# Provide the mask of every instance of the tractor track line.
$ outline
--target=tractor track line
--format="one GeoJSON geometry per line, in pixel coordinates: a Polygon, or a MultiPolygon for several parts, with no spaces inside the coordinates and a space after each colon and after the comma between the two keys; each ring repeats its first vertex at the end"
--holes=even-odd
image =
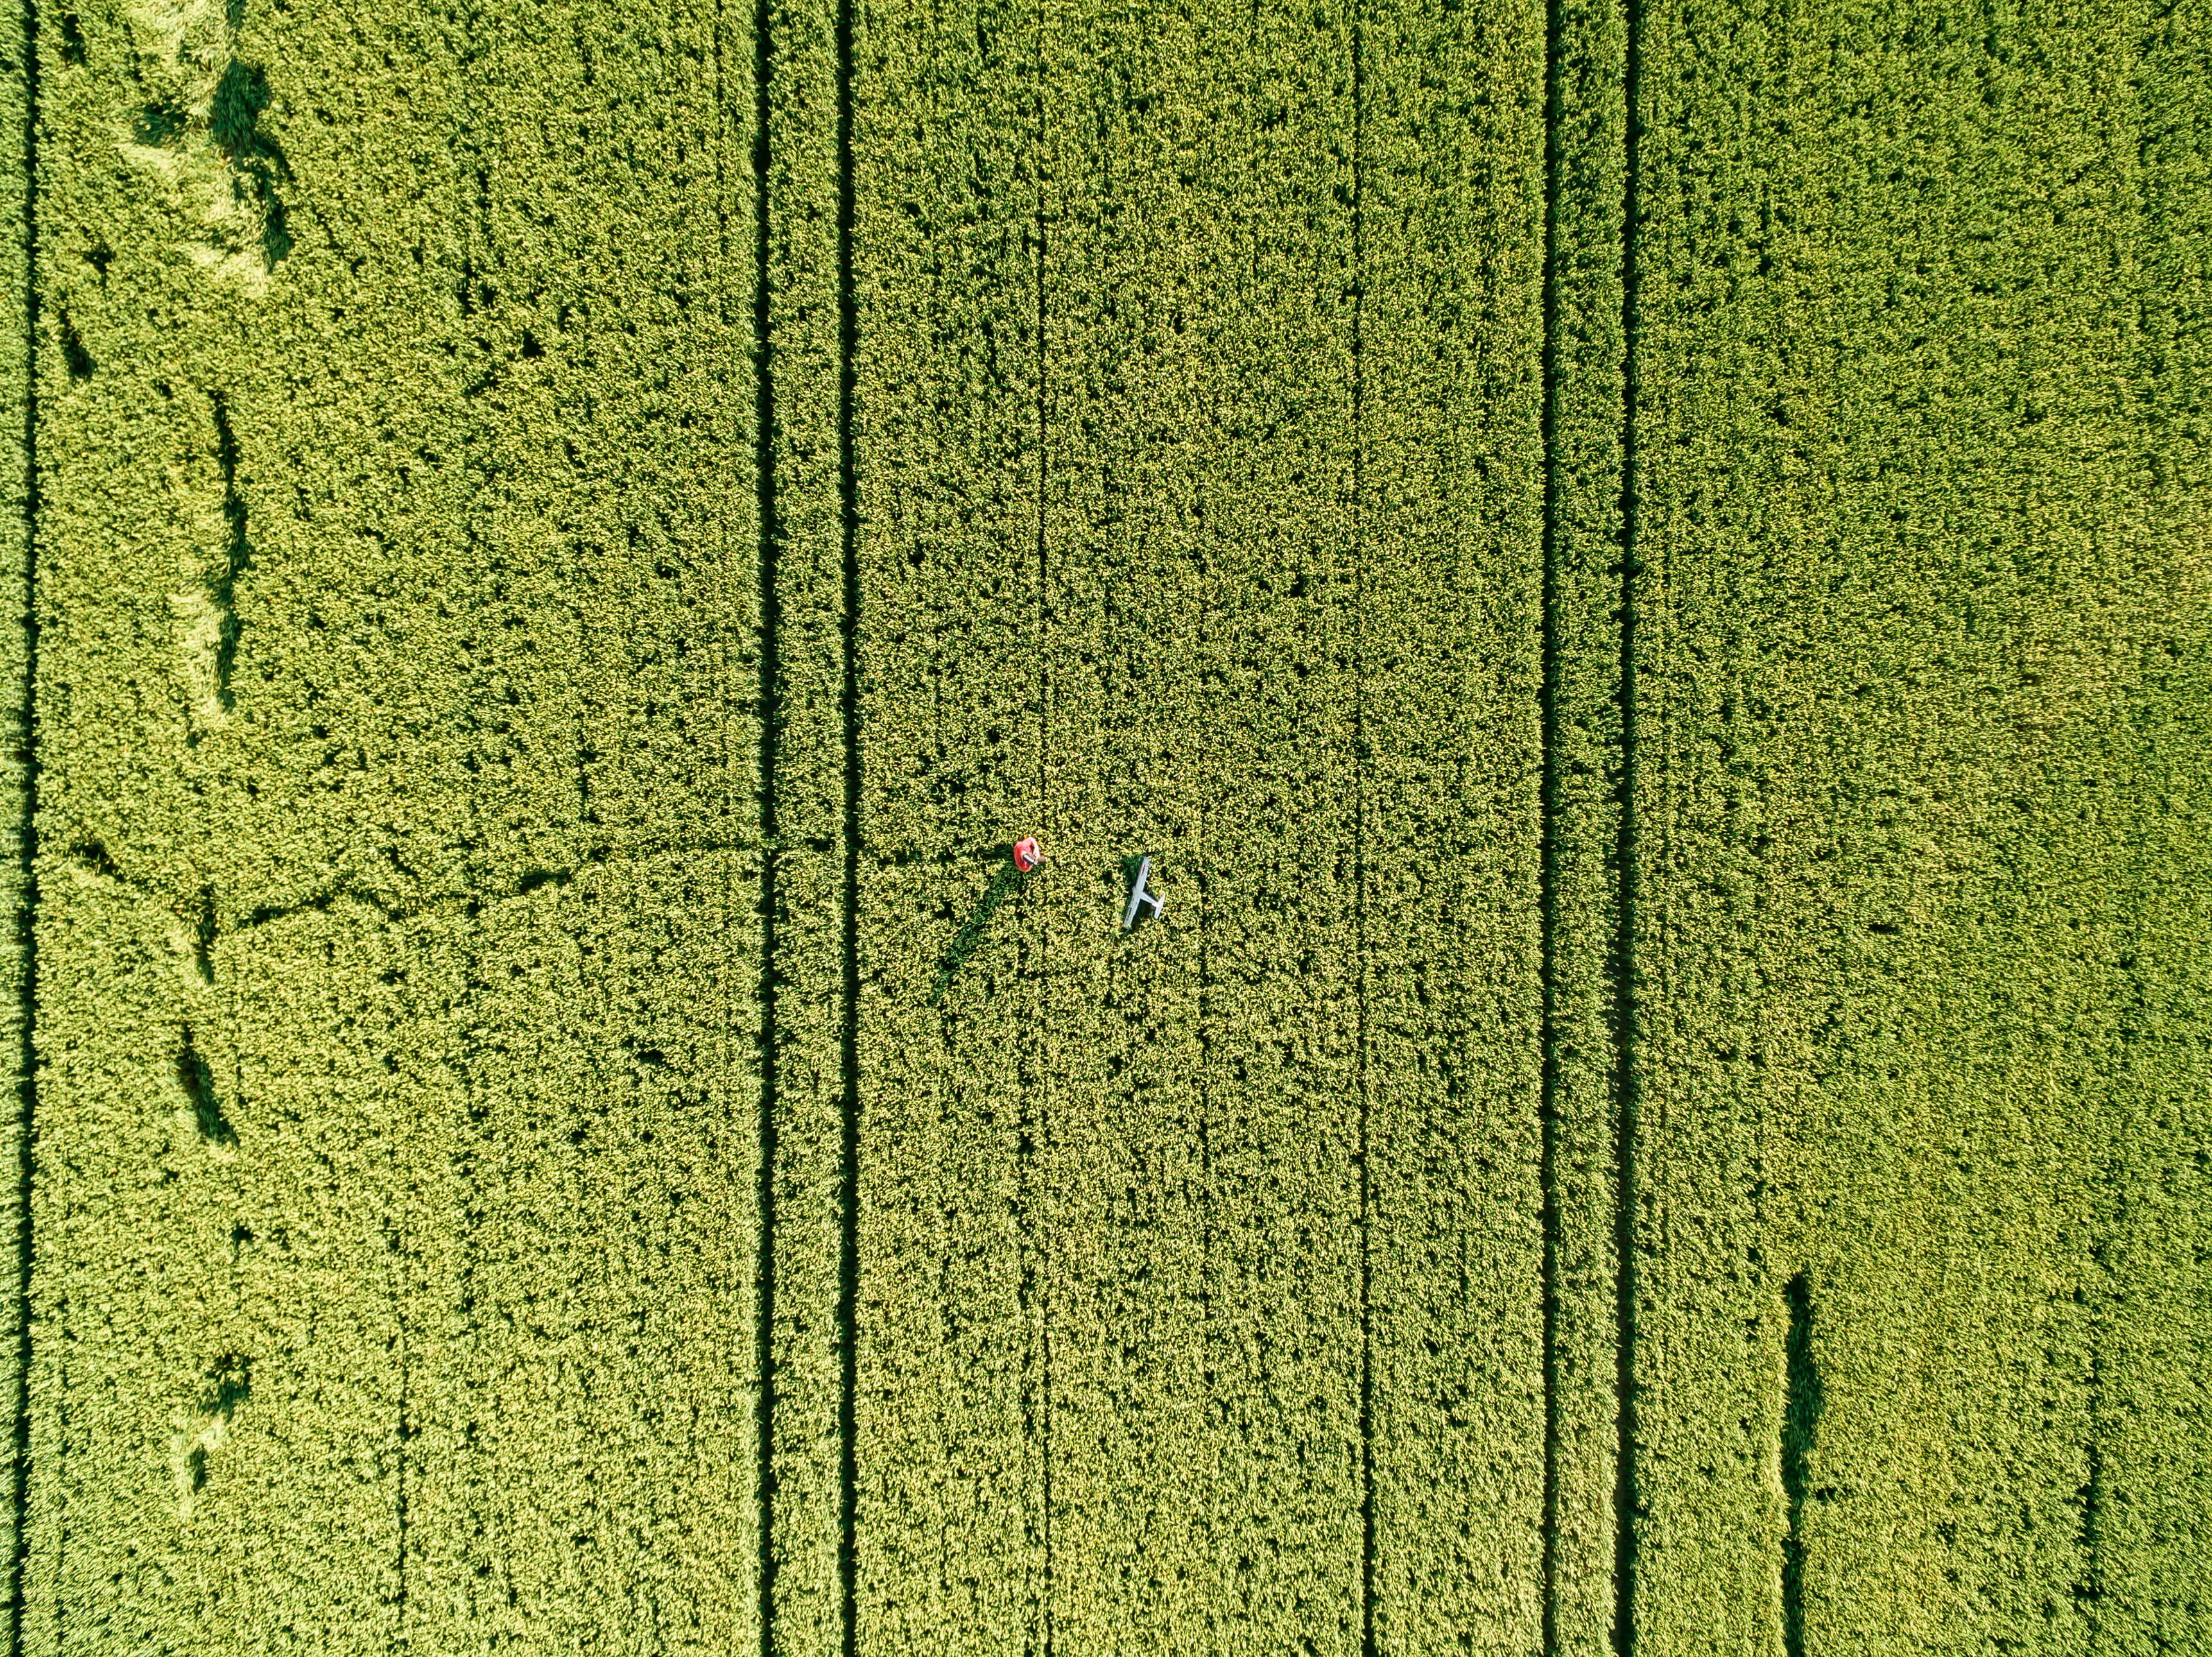
{"type": "Polygon", "coordinates": [[[779,725],[782,698],[778,560],[781,530],[774,458],[775,404],[773,373],[769,207],[771,185],[770,88],[772,61],[769,0],[755,0],[753,94],[755,458],[757,499],[757,581],[759,611],[757,824],[761,844],[757,911],[760,926],[758,1163],[756,1278],[757,1616],[761,1657],[775,1657],[775,1173],[778,1109],[777,877],[779,725]]]}
{"type": "Polygon", "coordinates": [[[859,655],[861,595],[857,538],[859,493],[854,428],[857,385],[858,310],[854,265],[855,184],[854,76],[854,0],[838,0],[835,30],[836,129],[836,264],[839,378],[836,434],[840,501],[842,678],[839,705],[842,757],[841,937],[840,1112],[838,1305],[835,1325],[839,1347],[838,1573],[842,1653],[847,1657],[858,1653],[857,1429],[860,1084],[859,1051],[860,987],[858,917],[862,773],[859,655]]]}
{"type": "Polygon", "coordinates": [[[25,642],[23,677],[17,703],[19,761],[21,767],[17,858],[20,884],[15,922],[22,964],[18,1097],[16,1313],[18,1320],[14,1394],[12,1492],[15,1532],[9,1564],[8,1638],[10,1653],[22,1651],[25,1585],[27,1566],[27,1490],[30,1443],[28,1390],[31,1348],[33,1132],[35,1116],[36,816],[39,771],[34,735],[39,630],[36,611],[39,404],[37,379],[40,316],[37,258],[39,76],[37,0],[24,0],[21,15],[24,88],[23,133],[24,371],[22,578],[19,598],[25,642]]]}
{"type": "Polygon", "coordinates": [[[1561,714],[1559,496],[1558,440],[1561,141],[1561,0],[1547,0],[1546,26],[1544,259],[1539,437],[1544,458],[1540,692],[1541,777],[1539,816],[1540,1004],[1540,1192],[1541,1208],[1542,1393],[1545,1423],[1540,1543],[1540,1648],[1547,1657],[1558,1657],[1560,1506],[1560,1381],[1558,1350],[1560,1320],[1561,1196],[1559,1187],[1558,1150],[1560,1080],[1558,1054],[1558,927],[1561,798],[1561,714]]]}
{"type": "MultiPolygon", "coordinates": [[[[1047,220],[1043,167],[1045,151],[1042,49],[1043,19],[1039,20],[1038,162],[1036,261],[1038,477],[1036,549],[1038,592],[1039,819],[1043,820],[1046,788],[1046,745],[1049,731],[1048,644],[1049,610],[1047,525],[1049,414],[1047,385],[1047,220]]],[[[1042,1657],[1053,1657],[1054,1637],[1052,1471],[1053,1375],[1048,1295],[1049,1270],[1038,1271],[1035,1293],[1040,1359],[1040,1431],[1042,1657]]],[[[1037,1133],[1034,1148],[1024,1146],[1025,1174],[1032,1174],[1040,1158],[1049,1167],[1050,1102],[1048,1066],[1039,1067],[1037,1133]]],[[[1029,1176],[1024,1180],[1024,1229],[1032,1226],[1037,1205],[1029,1176]]],[[[1030,1258],[1035,1259],[1042,1239],[1024,1238],[1030,1258]]],[[[1051,975],[1048,963],[1043,980],[1049,987],[1051,975]]],[[[1049,927],[1048,909],[1039,925],[1049,927]]]]}
{"type": "Polygon", "coordinates": [[[1353,840],[1356,1037],[1355,1071],[1358,1097],[1358,1128],[1360,1355],[1358,1415],[1361,1492],[1361,1637],[1364,1657],[1377,1657],[1375,1603],[1378,1545],[1375,1482],[1372,1263],[1373,1181],[1370,1155],[1371,1105],[1369,1068],[1369,974],[1366,824],[1369,781],[1366,753],[1366,580],[1364,529],[1365,478],[1364,350],[1367,272],[1364,196],[1366,88],[1364,10],[1356,0],[1350,18],[1352,120],[1351,220],[1352,261],[1351,363],[1353,567],[1355,616],[1353,740],[1354,797],[1353,840]]]}
{"type": "Polygon", "coordinates": [[[1636,1223],[1640,993],[1634,968],[1640,900],[1639,731],[1638,603],[1642,594],[1638,502],[1639,234],[1644,9],[1640,0],[1626,0],[1625,88],[1626,115],[1622,276],[1623,341],[1620,613],[1621,777],[1619,824],[1617,962],[1618,1015],[1616,1151],[1616,1345],[1617,1455],[1614,1648],[1619,1657],[1633,1657],[1635,1643],[1637,1514],[1639,1502],[1637,1438],[1636,1223]]]}

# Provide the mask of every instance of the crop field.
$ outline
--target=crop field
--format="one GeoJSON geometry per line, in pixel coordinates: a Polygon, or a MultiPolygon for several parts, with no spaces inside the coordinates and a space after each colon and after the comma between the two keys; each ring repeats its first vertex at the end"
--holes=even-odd
{"type": "Polygon", "coordinates": [[[15,1425],[3,1599],[14,1654],[633,1654],[1639,1657],[2212,1653],[2212,4],[2206,0],[791,0],[614,7],[574,0],[32,0],[0,27],[9,168],[13,622],[0,627],[10,1167],[1,1360],[15,1425]],[[1121,925],[1141,853],[1164,910],[1121,925]]]}

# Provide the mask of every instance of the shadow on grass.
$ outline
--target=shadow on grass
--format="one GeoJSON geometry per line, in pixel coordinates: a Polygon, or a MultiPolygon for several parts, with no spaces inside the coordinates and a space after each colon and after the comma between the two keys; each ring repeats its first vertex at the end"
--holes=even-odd
{"type": "Polygon", "coordinates": [[[1787,1284],[1786,1393],[1782,1439],[1782,1473],[1786,1499],[1788,1526],[1781,1567],[1785,1657],[1804,1657],[1803,1574],[1806,1554],[1804,1525],[1810,1459],[1825,1402],[1821,1381],[1812,1355],[1813,1314],[1808,1277],[1801,1272],[1787,1284]]]}
{"type": "MultiPolygon", "coordinates": [[[[953,977],[978,950],[984,932],[997,907],[1024,883],[1026,877],[1016,871],[1010,861],[1001,860],[978,904],[955,936],[941,960],[928,1004],[939,1005],[953,977]]],[[[997,854],[1002,860],[1010,857],[1011,847],[1000,847],[997,854]]]]}

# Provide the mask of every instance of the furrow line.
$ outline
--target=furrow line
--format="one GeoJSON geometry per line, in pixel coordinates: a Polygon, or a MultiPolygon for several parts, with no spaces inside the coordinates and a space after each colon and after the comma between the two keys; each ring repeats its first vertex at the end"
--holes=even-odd
{"type": "Polygon", "coordinates": [[[838,1442],[837,1526],[838,1619],[843,1657],[857,1657],[859,1647],[859,1453],[857,1427],[861,1114],[860,917],[862,788],[860,642],[862,595],[859,549],[860,500],[854,420],[858,382],[859,313],[854,258],[857,186],[854,151],[854,0],[838,0],[836,17],[837,398],[836,421],[841,592],[839,725],[842,765],[839,1017],[839,1118],[836,1308],[838,1442]]]}
{"type": "Polygon", "coordinates": [[[1364,1657],[1376,1657],[1375,1610],[1377,1541],[1375,1476],[1372,1227],[1374,1193],[1370,1153],[1372,1102],[1369,1075],[1370,1029],[1367,838],[1369,787],[1366,675],[1367,587],[1364,532],[1366,492],[1363,357],[1367,276],[1364,196],[1366,99],[1364,9],[1355,0],[1350,12],[1352,89],[1350,375],[1352,496],[1351,509],[1354,597],[1352,825],[1355,1041],[1354,1073],[1357,1096],[1359,1361],[1358,1413],[1360,1461],[1361,1642],[1364,1657]]]}
{"type": "Polygon", "coordinates": [[[1639,358],[1638,258],[1643,106],[1643,21],[1641,0],[1626,0],[1621,282],[1622,400],[1620,704],[1619,932],[1614,978],[1618,994],[1617,1126],[1614,1150],[1617,1285],[1614,1320],[1617,1411],[1613,1647],[1618,1657],[1635,1657],[1638,1502],[1636,1305],[1638,1046],[1641,986],[1637,975],[1641,835],[1638,659],[1639,584],[1638,407],[1639,358]]]}
{"type": "Polygon", "coordinates": [[[771,307],[770,209],[772,0],[757,0],[754,16],[753,167],[755,191],[753,323],[758,640],[757,804],[758,829],[759,1017],[756,1364],[757,1599],[761,1657],[775,1657],[775,1599],[776,1174],[778,1055],[784,1035],[778,1020],[779,737],[782,725],[781,598],[777,571],[781,537],[776,486],[775,368],[771,307]]]}
{"type": "Polygon", "coordinates": [[[22,186],[21,258],[23,321],[22,531],[19,598],[23,654],[14,713],[18,722],[12,758],[19,768],[12,925],[19,966],[15,1143],[14,1333],[9,1405],[12,1414],[7,1640],[9,1653],[21,1653],[29,1530],[27,1517],[30,1444],[33,1142],[36,1118],[37,852],[38,756],[36,744],[39,367],[38,212],[39,17],[37,0],[23,0],[21,12],[22,186]]]}

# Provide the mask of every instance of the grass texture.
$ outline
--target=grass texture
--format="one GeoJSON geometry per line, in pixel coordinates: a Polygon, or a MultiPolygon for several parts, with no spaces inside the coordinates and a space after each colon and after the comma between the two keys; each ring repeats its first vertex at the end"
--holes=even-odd
{"type": "Polygon", "coordinates": [[[1255,1648],[1520,1649],[1535,1639],[1542,1485],[1536,1054],[1540,26],[1538,18],[1064,8],[1037,15],[872,15],[855,37],[854,270],[860,783],[855,1634],[869,1650],[1184,1648],[1227,1636],[1255,1648]],[[987,892],[1011,825],[1038,831],[1049,859],[934,1001],[936,957],[987,892]],[[1173,924],[1117,932],[1125,858],[1151,851],[1173,924]],[[1371,969],[1382,936],[1416,940],[1420,976],[1371,969]]]}
{"type": "Polygon", "coordinates": [[[29,1545],[21,1642],[26,1651],[568,1648],[634,1626],[659,1650],[717,1649],[756,1612],[754,1373],[757,818],[750,408],[722,391],[751,376],[743,191],[749,125],[711,74],[721,41],[712,12],[633,25],[580,6],[457,15],[203,8],[64,13],[39,36],[38,1017],[29,1545]],[[251,134],[222,101],[234,85],[268,90],[251,134]]]}
{"type": "Polygon", "coordinates": [[[1635,1648],[1645,1654],[1713,1649],[2118,1652],[2191,1649],[2208,1638],[2205,1219],[2207,941],[2206,646],[2212,619],[2203,445],[2206,14],[2056,4],[1996,15],[1972,5],[1861,21],[1780,7],[1648,8],[1638,50],[1632,375],[1632,841],[1635,1648]]]}
{"type": "Polygon", "coordinates": [[[1879,8],[1389,0],[424,6],[35,3],[4,27],[16,436],[3,771],[13,1116],[5,1370],[21,1396],[9,1618],[17,1652],[1504,1653],[2159,1653],[2204,1646],[2212,977],[2206,306],[2212,19],[2201,5],[1879,8]],[[1146,852],[1166,917],[1122,932],[1124,880],[1146,852]],[[1029,832],[1047,863],[1013,882],[1006,846],[1029,832]]]}

